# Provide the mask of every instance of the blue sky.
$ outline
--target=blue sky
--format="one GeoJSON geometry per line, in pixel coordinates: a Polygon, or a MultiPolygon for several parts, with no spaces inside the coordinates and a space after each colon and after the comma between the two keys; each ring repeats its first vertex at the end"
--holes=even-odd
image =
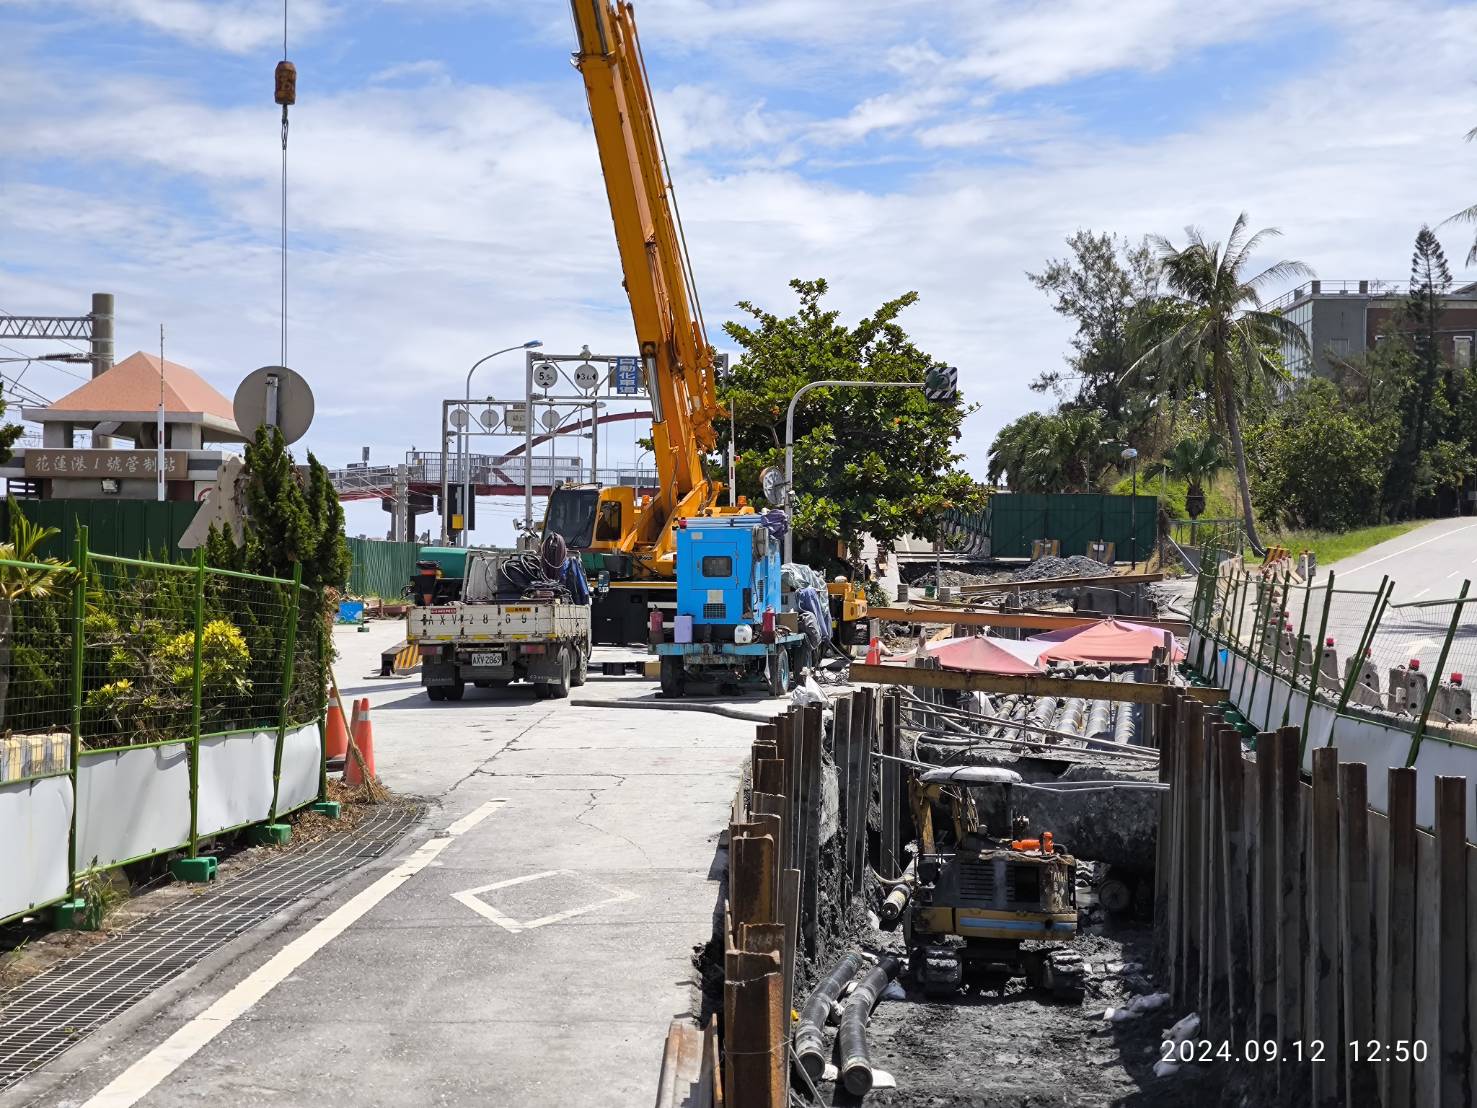
{"type": "MultiPolygon", "coordinates": [[[[1068,329],[1024,278],[1079,228],[1176,236],[1189,223],[1223,234],[1238,210],[1285,233],[1265,259],[1299,257],[1328,279],[1403,276],[1415,230],[1477,200],[1477,149],[1461,141],[1472,125],[1469,45],[1477,36],[1472,4],[1232,0],[1056,0],[643,0],[637,13],[713,339],[739,298],[785,310],[789,277],[827,276],[836,306],[856,317],[907,288],[922,294],[906,320],[923,347],[958,364],[969,399],[980,403],[964,444],[972,471],[983,473],[988,442],[1000,425],[1040,403],[1025,382],[1062,358],[1068,329]]],[[[537,335],[551,347],[625,349],[631,333],[580,79],[567,62],[573,36],[563,0],[290,0],[289,53],[299,68],[299,103],[292,111],[288,360],[315,384],[319,415],[308,442],[330,464],[434,445],[439,397],[459,394],[466,366],[486,352],[537,335]]],[[[276,360],[278,143],[270,73],[281,51],[281,3],[265,0],[0,0],[7,66],[0,76],[0,311],[79,314],[95,288],[118,294],[120,354],[151,347],[163,321],[175,356],[227,391],[250,369],[276,360]]],[[[479,391],[514,396],[522,369],[514,356],[479,371],[479,391]]],[[[26,382],[55,397],[75,380],[38,366],[26,382]]],[[[1441,230],[1454,262],[1465,256],[1466,231],[1441,230]]],[[[384,517],[366,508],[350,526],[374,534],[384,517]]]]}

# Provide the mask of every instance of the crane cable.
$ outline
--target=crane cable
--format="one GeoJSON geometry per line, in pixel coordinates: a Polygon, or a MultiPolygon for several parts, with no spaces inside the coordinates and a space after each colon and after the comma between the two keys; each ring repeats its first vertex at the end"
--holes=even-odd
{"type": "Polygon", "coordinates": [[[286,366],[287,278],[287,224],[289,107],[296,101],[296,68],[287,58],[288,36],[288,0],[283,0],[283,56],[275,68],[275,102],[281,106],[281,150],[280,263],[280,339],[279,364],[286,366]]]}

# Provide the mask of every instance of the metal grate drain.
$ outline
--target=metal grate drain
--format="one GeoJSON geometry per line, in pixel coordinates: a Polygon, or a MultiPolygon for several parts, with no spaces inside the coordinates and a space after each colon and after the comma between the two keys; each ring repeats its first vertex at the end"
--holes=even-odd
{"type": "Polygon", "coordinates": [[[153,916],[131,931],[57,965],[8,993],[0,1013],[0,1091],[45,1065],[107,1021],[192,966],[231,939],[341,875],[388,850],[420,816],[420,807],[399,806],[374,814],[351,832],[311,844],[299,853],[263,865],[242,878],[153,916]]]}

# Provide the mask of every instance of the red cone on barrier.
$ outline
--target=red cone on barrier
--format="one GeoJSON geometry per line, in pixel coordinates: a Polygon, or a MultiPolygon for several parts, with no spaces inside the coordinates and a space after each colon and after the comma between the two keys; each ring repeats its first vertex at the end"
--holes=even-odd
{"type": "Polygon", "coordinates": [[[345,763],[344,784],[353,785],[361,784],[366,774],[372,778],[376,776],[373,748],[373,732],[368,699],[364,698],[356,703],[352,730],[354,746],[363,760],[362,771],[358,760],[351,751],[345,763]]]}
{"type": "Polygon", "coordinates": [[[326,757],[331,760],[344,757],[347,751],[349,735],[341,705],[336,699],[328,708],[326,732],[326,757]]]}
{"type": "Polygon", "coordinates": [[[879,637],[873,637],[870,644],[866,658],[866,664],[871,665],[877,665],[881,663],[881,645],[879,637]]]}

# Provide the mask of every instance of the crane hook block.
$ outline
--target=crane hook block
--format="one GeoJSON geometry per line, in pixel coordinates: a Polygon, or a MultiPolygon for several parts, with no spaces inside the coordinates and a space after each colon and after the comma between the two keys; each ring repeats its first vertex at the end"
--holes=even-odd
{"type": "Polygon", "coordinates": [[[297,73],[295,65],[289,61],[283,60],[277,64],[275,71],[275,102],[285,107],[296,103],[296,85],[297,73]]]}

